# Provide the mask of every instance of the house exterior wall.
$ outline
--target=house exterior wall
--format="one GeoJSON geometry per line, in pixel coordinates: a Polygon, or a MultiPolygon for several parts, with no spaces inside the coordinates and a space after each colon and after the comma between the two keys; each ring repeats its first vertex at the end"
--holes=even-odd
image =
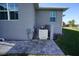
{"type": "Polygon", "coordinates": [[[39,26],[49,24],[50,14],[50,12],[48,11],[36,11],[36,26],[39,26]]]}
{"type": "MultiPolygon", "coordinates": [[[[51,13],[52,12],[47,10],[45,11],[37,11],[36,14],[36,26],[47,25],[45,24],[51,25],[50,19],[51,13]]],[[[57,34],[62,34],[62,24],[61,26],[62,22],[62,11],[57,11],[56,14],[56,21],[54,22],[52,22],[52,27],[53,25],[52,29],[53,27],[53,32],[57,34]]]]}
{"type": "MultiPolygon", "coordinates": [[[[35,16],[35,14],[34,5],[30,3],[23,4],[25,3],[21,4],[23,3],[21,3],[16,4],[18,5],[19,15],[19,19],[15,21],[0,21],[0,37],[10,40],[28,40],[27,35],[27,29],[31,29],[29,30],[33,31],[35,16]]],[[[32,38],[32,35],[31,36],[32,38]]]]}
{"type": "Polygon", "coordinates": [[[62,11],[57,11],[56,21],[55,26],[55,30],[54,28],[55,33],[62,34],[62,11]]]}

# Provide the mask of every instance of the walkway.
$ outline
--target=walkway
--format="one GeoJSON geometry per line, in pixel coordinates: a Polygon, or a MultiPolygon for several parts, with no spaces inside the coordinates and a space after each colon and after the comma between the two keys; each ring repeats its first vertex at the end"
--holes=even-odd
{"type": "Polygon", "coordinates": [[[7,41],[10,42],[17,44],[7,53],[9,54],[10,53],[14,53],[12,54],[16,53],[14,54],[19,53],[33,54],[40,54],[53,55],[64,55],[64,54],[61,50],[55,43],[53,40],[34,40],[30,41],[7,41]]]}

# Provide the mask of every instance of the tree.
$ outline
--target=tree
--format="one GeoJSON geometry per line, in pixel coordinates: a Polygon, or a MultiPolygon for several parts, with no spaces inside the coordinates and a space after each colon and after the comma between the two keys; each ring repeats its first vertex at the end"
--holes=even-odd
{"type": "Polygon", "coordinates": [[[66,25],[66,24],[63,20],[63,24],[62,24],[64,28],[66,25]]]}
{"type": "Polygon", "coordinates": [[[68,20],[69,27],[74,27],[75,25],[75,20],[74,19],[69,21],[68,20]]]}
{"type": "Polygon", "coordinates": [[[72,26],[75,26],[75,20],[73,18],[72,22],[72,26]]]}
{"type": "Polygon", "coordinates": [[[69,21],[68,22],[69,27],[72,27],[72,23],[73,22],[69,21]]]}

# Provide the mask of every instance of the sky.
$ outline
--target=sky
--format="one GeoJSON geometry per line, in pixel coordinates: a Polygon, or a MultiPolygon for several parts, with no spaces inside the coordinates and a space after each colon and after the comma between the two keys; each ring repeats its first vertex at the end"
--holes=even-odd
{"type": "Polygon", "coordinates": [[[66,10],[63,14],[66,16],[63,17],[63,21],[66,23],[68,23],[68,21],[74,19],[75,20],[75,24],[79,24],[79,3],[40,3],[39,6],[42,7],[65,7],[70,9],[66,10]]]}

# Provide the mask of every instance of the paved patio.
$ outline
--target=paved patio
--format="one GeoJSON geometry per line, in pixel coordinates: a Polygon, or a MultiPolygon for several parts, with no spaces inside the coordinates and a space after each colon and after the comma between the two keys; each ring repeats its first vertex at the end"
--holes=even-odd
{"type": "Polygon", "coordinates": [[[9,42],[17,44],[7,53],[9,54],[13,54],[11,53],[15,54],[19,53],[32,54],[40,54],[53,55],[64,55],[64,54],[61,50],[56,44],[53,40],[34,40],[30,41],[7,41],[9,42]]]}

